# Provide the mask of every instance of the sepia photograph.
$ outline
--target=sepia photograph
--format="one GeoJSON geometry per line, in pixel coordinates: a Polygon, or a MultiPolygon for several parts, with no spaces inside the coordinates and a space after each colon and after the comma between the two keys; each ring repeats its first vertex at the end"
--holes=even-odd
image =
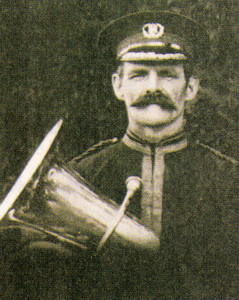
{"type": "Polygon", "coordinates": [[[217,299],[226,300],[239,299],[239,255],[238,142],[239,74],[238,54],[239,34],[239,2],[235,0],[90,0],[0,0],[1,65],[0,86],[1,93],[0,120],[0,299],[73,299],[217,299]]]}

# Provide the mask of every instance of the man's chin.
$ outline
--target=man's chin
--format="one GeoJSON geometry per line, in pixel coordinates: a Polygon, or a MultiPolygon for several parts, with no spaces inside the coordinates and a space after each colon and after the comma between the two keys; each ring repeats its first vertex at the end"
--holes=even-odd
{"type": "Polygon", "coordinates": [[[172,117],[164,118],[150,119],[144,118],[140,120],[138,120],[138,123],[146,127],[159,128],[159,129],[162,128],[166,127],[175,121],[176,118],[172,117]]]}
{"type": "Polygon", "coordinates": [[[166,127],[174,121],[175,120],[169,120],[165,121],[167,120],[163,121],[161,119],[160,123],[159,121],[151,122],[153,121],[149,122],[145,121],[141,123],[144,127],[150,127],[155,129],[159,128],[158,129],[164,128],[166,127]]]}
{"type": "Polygon", "coordinates": [[[136,113],[138,118],[137,118],[140,123],[153,127],[161,127],[174,121],[176,117],[176,111],[162,109],[159,105],[155,104],[153,104],[143,108],[137,108],[137,112],[135,110],[135,115],[136,117],[136,113]]]}

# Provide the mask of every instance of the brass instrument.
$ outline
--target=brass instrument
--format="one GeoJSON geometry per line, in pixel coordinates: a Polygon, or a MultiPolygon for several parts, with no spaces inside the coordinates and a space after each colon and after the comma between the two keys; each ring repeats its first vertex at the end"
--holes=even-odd
{"type": "Polygon", "coordinates": [[[158,248],[159,244],[159,240],[155,233],[141,224],[137,218],[128,214],[124,214],[125,207],[122,215],[117,217],[118,221],[111,230],[109,229],[120,208],[115,202],[100,194],[77,173],[66,166],[64,162],[55,159],[40,169],[38,176],[31,185],[30,193],[25,190],[18,201],[24,204],[12,209],[8,214],[8,220],[17,226],[24,226],[54,237],[63,242],[79,247],[84,250],[92,249],[96,250],[102,238],[107,231],[112,231],[107,237],[109,245],[120,246],[135,247],[140,249],[153,250],[158,248]]]}

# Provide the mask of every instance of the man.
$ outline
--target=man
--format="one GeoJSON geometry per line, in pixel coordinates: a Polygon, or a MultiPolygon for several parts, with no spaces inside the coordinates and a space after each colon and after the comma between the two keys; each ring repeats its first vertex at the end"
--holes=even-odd
{"type": "MultiPolygon", "coordinates": [[[[142,12],[127,16],[113,22],[102,31],[99,40],[99,50],[108,59],[112,52],[117,55],[118,67],[112,77],[112,82],[116,97],[125,103],[129,120],[127,132],[121,140],[103,143],[72,161],[70,165],[104,194],[121,205],[126,193],[125,181],[132,176],[142,179],[142,186],[130,199],[127,211],[139,218],[144,225],[154,231],[160,242],[160,246],[152,252],[119,245],[115,248],[110,244],[110,236],[99,253],[76,249],[69,243],[60,241],[43,230],[25,226],[9,226],[1,231],[1,298],[32,299],[228,299],[238,298],[238,241],[237,237],[238,223],[238,206],[236,199],[235,167],[237,163],[205,146],[188,141],[183,133],[185,105],[196,96],[200,82],[194,73],[193,66],[203,59],[207,50],[207,35],[202,27],[190,19],[172,13],[162,12],[142,12]]],[[[18,212],[35,221],[36,216],[41,222],[50,207],[53,216],[58,214],[54,228],[58,228],[62,231],[72,225],[72,230],[66,237],[71,238],[74,231],[82,239],[76,212],[73,208],[75,199],[67,198],[68,189],[64,186],[63,191],[66,196],[52,199],[45,194],[42,200],[42,188],[33,195],[33,212],[26,207],[18,212]],[[50,206],[41,208],[46,201],[50,206]],[[62,198],[66,202],[61,205],[62,198]]]]}
{"type": "Polygon", "coordinates": [[[104,54],[106,59],[114,52],[117,57],[118,67],[112,77],[113,90],[118,100],[125,102],[128,118],[128,127],[123,139],[97,147],[74,159],[69,165],[109,197],[121,205],[126,193],[125,181],[132,175],[142,178],[142,188],[130,200],[128,211],[140,218],[143,224],[152,229],[160,238],[160,248],[154,257],[130,253],[125,268],[120,268],[118,259],[114,270],[110,273],[109,260],[101,265],[102,279],[108,271],[108,288],[103,288],[102,295],[123,297],[178,299],[230,299],[238,297],[238,263],[237,259],[238,247],[237,231],[238,227],[238,205],[236,201],[236,193],[235,170],[237,162],[214,151],[207,146],[199,143],[188,142],[184,133],[184,113],[186,104],[195,98],[199,87],[199,80],[194,72],[194,67],[205,59],[208,49],[208,37],[203,27],[192,20],[179,15],[167,12],[141,12],[123,17],[113,22],[103,30],[99,38],[99,50],[104,54]],[[121,271],[114,277],[117,267],[121,271]],[[132,256],[137,257],[132,263],[132,256]],[[113,284],[110,277],[116,280],[113,284]]]}

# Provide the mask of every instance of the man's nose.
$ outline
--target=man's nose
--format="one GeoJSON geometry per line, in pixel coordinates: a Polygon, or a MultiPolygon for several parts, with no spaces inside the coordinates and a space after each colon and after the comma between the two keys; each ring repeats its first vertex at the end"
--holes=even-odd
{"type": "Polygon", "coordinates": [[[153,92],[154,92],[160,89],[160,81],[158,75],[156,71],[151,71],[148,78],[148,82],[147,87],[148,87],[148,91],[153,92]]]}

